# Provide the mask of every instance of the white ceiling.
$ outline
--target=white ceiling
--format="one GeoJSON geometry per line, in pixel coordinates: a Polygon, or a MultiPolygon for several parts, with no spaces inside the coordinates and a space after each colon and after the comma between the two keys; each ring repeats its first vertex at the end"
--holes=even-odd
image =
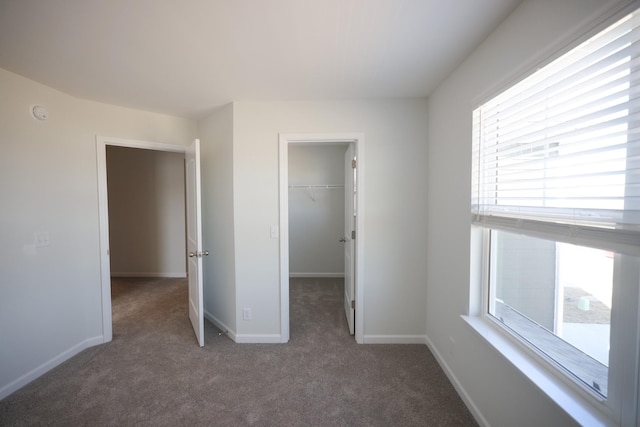
{"type": "Polygon", "coordinates": [[[515,7],[521,0],[0,0],[0,67],[78,97],[197,119],[220,105],[236,100],[366,99],[427,96],[515,7]]]}

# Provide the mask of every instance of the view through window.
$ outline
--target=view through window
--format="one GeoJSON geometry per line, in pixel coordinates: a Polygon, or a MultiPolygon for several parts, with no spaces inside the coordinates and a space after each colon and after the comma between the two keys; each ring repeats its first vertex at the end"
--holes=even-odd
{"type": "Polygon", "coordinates": [[[614,256],[612,252],[530,237],[496,230],[492,232],[492,257],[495,267],[491,276],[491,295],[489,303],[489,313],[587,385],[606,398],[607,388],[614,256]]]}

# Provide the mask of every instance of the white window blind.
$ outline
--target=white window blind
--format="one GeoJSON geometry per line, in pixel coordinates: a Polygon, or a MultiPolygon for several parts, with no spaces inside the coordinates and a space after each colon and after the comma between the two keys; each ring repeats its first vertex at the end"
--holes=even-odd
{"type": "Polygon", "coordinates": [[[633,13],[475,110],[474,115],[472,214],[474,223],[546,231],[550,234],[559,233],[592,235],[597,240],[609,240],[629,246],[640,246],[640,22],[640,14],[633,13]]]}

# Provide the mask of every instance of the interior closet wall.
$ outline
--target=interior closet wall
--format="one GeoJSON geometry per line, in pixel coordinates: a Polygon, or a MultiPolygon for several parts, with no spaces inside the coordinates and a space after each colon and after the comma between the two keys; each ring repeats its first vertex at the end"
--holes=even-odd
{"type": "Polygon", "coordinates": [[[344,235],[344,156],[346,145],[319,146],[291,145],[289,149],[289,223],[290,277],[344,277],[344,257],[343,244],[338,241],[344,235]],[[321,188],[328,185],[331,188],[321,188]]]}
{"type": "Polygon", "coordinates": [[[129,277],[186,277],[184,154],[111,146],[107,146],[107,167],[108,185],[111,271],[112,276],[129,277]]]}

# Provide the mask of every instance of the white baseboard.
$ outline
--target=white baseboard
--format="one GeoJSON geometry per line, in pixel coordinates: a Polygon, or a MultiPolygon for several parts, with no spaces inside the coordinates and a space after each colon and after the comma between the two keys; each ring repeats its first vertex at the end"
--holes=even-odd
{"type": "Polygon", "coordinates": [[[226,335],[230,338],[236,343],[236,333],[223,322],[218,319],[206,310],[204,312],[204,317],[215,326],[222,331],[226,332],[226,335]]]}
{"type": "Polygon", "coordinates": [[[461,398],[480,426],[485,427],[489,427],[490,425],[484,417],[475,403],[462,386],[457,378],[453,373],[444,359],[436,349],[435,347],[428,337],[425,337],[427,346],[446,375],[449,380],[452,384],[461,398]]]}
{"type": "Polygon", "coordinates": [[[282,338],[280,334],[258,334],[254,335],[244,334],[237,334],[235,341],[237,343],[251,343],[274,344],[282,344],[282,338]]]}
{"type": "Polygon", "coordinates": [[[426,336],[422,335],[365,335],[363,339],[363,344],[426,344],[426,336]]]}
{"type": "Polygon", "coordinates": [[[0,401],[52,369],[76,355],[87,348],[102,344],[104,340],[102,335],[93,337],[75,345],[49,360],[32,370],[6,385],[2,386],[0,389],[0,401]]]}
{"type": "Polygon", "coordinates": [[[203,316],[219,329],[226,332],[229,337],[236,343],[282,343],[281,336],[280,334],[259,334],[255,335],[245,334],[238,334],[210,313],[206,309],[203,316]]]}
{"type": "Polygon", "coordinates": [[[282,339],[280,334],[258,334],[254,335],[246,334],[238,334],[206,310],[204,312],[204,317],[219,329],[226,332],[228,337],[237,343],[282,343],[282,339]]]}
{"type": "Polygon", "coordinates": [[[290,272],[289,277],[292,278],[342,278],[344,277],[344,273],[304,273],[290,272]]]}
{"type": "Polygon", "coordinates": [[[122,277],[147,278],[186,278],[187,274],[184,272],[157,272],[153,273],[147,272],[111,272],[111,277],[122,277]]]}

